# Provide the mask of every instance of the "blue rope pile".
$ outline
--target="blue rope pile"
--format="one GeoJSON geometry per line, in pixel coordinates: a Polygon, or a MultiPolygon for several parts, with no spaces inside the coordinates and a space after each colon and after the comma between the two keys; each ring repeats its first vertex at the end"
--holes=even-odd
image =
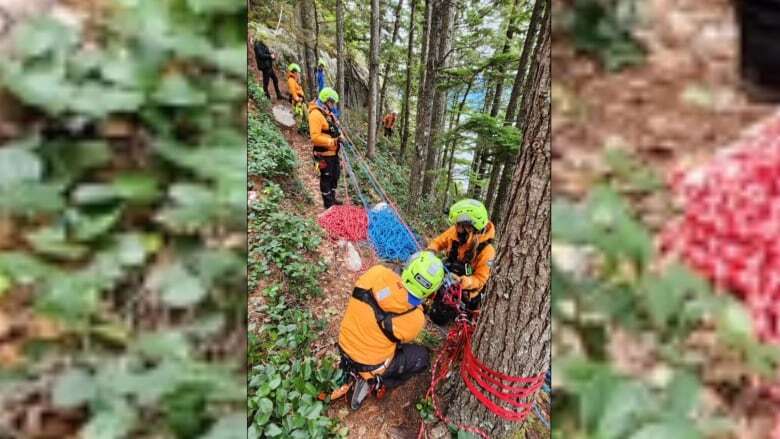
{"type": "Polygon", "coordinates": [[[368,212],[368,236],[375,250],[378,257],[385,260],[405,262],[410,256],[418,250],[418,244],[412,237],[409,232],[392,209],[386,207],[378,210],[370,209],[368,212]]]}

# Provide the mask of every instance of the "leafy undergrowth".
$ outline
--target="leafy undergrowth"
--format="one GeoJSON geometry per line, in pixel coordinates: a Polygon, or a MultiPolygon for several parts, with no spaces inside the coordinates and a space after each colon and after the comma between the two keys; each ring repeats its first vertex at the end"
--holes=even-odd
{"type": "Polygon", "coordinates": [[[715,294],[707,283],[679,262],[662,260],[655,254],[651,234],[634,217],[629,206],[611,185],[595,187],[580,205],[561,200],[553,203],[554,263],[552,277],[554,295],[552,309],[556,323],[554,405],[553,437],[647,438],[664,437],[686,438],[721,437],[736,433],[737,426],[729,416],[728,402],[750,377],[756,375],[771,376],[780,360],[780,350],[757,341],[749,316],[743,306],[729,295],[715,294]]]}
{"type": "Polygon", "coordinates": [[[43,16],[14,28],[12,53],[0,65],[0,83],[17,102],[19,136],[0,146],[0,398],[3,428],[22,437],[70,437],[78,433],[83,438],[146,437],[240,438],[245,426],[244,346],[246,289],[245,259],[246,161],[244,112],[246,68],[244,42],[245,3],[239,1],[142,0],[114,2],[88,31],[43,16]]]}
{"type": "Polygon", "coordinates": [[[249,222],[250,260],[250,289],[261,294],[263,319],[258,331],[251,331],[248,360],[250,369],[248,409],[250,418],[249,437],[318,438],[347,436],[347,430],[325,415],[326,403],[318,399],[320,392],[328,392],[336,387],[342,373],[337,367],[337,359],[329,357],[318,360],[311,351],[311,343],[323,333],[325,322],[314,317],[307,306],[309,300],[322,294],[319,279],[326,267],[318,258],[317,251],[323,237],[318,226],[311,220],[295,214],[288,206],[291,195],[284,192],[281,185],[296,187],[294,172],[297,162],[296,156],[269,115],[269,104],[255,82],[250,80],[250,95],[257,110],[249,113],[249,153],[250,191],[258,196],[250,202],[249,222]]]}

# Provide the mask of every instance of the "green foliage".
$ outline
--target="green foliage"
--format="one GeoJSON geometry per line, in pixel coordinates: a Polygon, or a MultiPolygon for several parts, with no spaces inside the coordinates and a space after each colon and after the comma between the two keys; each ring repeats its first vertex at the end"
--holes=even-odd
{"type": "Polygon", "coordinates": [[[297,163],[296,155],[276,127],[271,117],[266,113],[251,113],[249,117],[248,134],[249,162],[248,172],[250,176],[258,176],[266,178],[278,177],[291,174],[297,163]]]}
{"type": "Polygon", "coordinates": [[[608,70],[616,70],[643,62],[645,51],[631,35],[631,30],[637,21],[635,8],[636,0],[576,0],[572,11],[568,11],[568,30],[573,38],[575,46],[581,50],[597,55],[608,70]]]}
{"type": "MultiPolygon", "coordinates": [[[[246,147],[244,120],[246,59],[244,2],[196,0],[123,0],[92,22],[88,33],[50,17],[39,17],[15,26],[11,47],[0,65],[0,86],[19,103],[29,126],[19,126],[22,137],[0,147],[0,213],[18,239],[18,247],[0,252],[0,275],[6,295],[30,290],[33,312],[59,323],[72,337],[40,347],[37,355],[67,357],[66,366],[52,388],[52,400],[57,406],[84,409],[87,418],[78,435],[87,438],[137,437],[153,434],[169,437],[225,437],[225,422],[245,401],[244,377],[234,359],[202,350],[245,326],[241,310],[245,309],[246,249],[232,243],[246,231],[246,147]]],[[[35,366],[38,358],[25,358],[20,367],[20,390],[35,388],[43,377],[35,366]]]]}
{"type": "Polygon", "coordinates": [[[552,271],[553,313],[560,331],[575,334],[582,348],[568,355],[553,367],[561,373],[560,397],[555,409],[554,437],[567,437],[578,431],[600,438],[636,437],[703,437],[713,432],[713,427],[726,428],[729,423],[715,414],[700,412],[697,396],[701,385],[694,372],[711,364],[706,352],[692,353],[685,341],[706,322],[714,322],[720,349],[732,350],[745,359],[746,369],[770,375],[780,360],[780,350],[758,342],[752,330],[752,323],[743,306],[729,296],[714,295],[707,283],[681,264],[670,264],[661,269],[651,269],[649,263],[653,256],[650,234],[633,218],[625,202],[609,187],[597,187],[581,205],[558,200],[553,205],[552,239],[590,251],[588,260],[598,261],[598,266],[583,272],[565,271],[554,262],[552,271]],[[669,370],[673,379],[660,382],[645,377],[629,377],[612,369],[606,349],[613,334],[618,328],[636,336],[650,336],[653,341],[652,356],[660,370],[669,370]]]}

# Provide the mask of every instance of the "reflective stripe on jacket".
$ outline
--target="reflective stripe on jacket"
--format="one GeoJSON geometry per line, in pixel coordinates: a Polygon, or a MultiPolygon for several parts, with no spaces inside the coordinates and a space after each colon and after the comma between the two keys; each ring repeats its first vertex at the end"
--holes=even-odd
{"type": "MultiPolygon", "coordinates": [[[[457,261],[450,261],[470,264],[473,269],[473,273],[469,276],[463,276],[461,279],[461,285],[464,290],[469,292],[469,297],[473,298],[480,293],[489,279],[492,262],[495,257],[495,250],[492,244],[486,245],[480,253],[474,255],[472,261],[465,261],[466,257],[470,250],[477,247],[482,243],[486,242],[495,238],[495,228],[491,221],[489,222],[482,233],[475,235],[476,239],[459,246],[458,251],[457,261]]],[[[428,249],[438,252],[445,252],[448,256],[454,242],[458,241],[456,226],[452,226],[433,240],[428,244],[428,249]]]]}

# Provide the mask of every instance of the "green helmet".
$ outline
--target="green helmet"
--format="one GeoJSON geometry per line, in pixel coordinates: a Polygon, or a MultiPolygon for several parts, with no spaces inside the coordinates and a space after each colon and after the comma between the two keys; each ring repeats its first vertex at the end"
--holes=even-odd
{"type": "Polygon", "coordinates": [[[320,101],[324,103],[331,99],[335,101],[335,103],[339,103],[339,96],[337,92],[333,88],[329,87],[324,87],[320,92],[318,97],[320,101]]]}
{"type": "Polygon", "coordinates": [[[423,300],[439,289],[445,277],[444,267],[441,261],[431,251],[421,251],[412,255],[407,262],[404,268],[401,276],[404,284],[410,294],[418,299],[423,300]]]}
{"type": "Polygon", "coordinates": [[[301,69],[299,65],[295,63],[293,63],[288,66],[288,71],[293,72],[301,72],[301,69]]]}
{"type": "Polygon", "coordinates": [[[320,58],[319,58],[318,62],[318,66],[322,66],[325,67],[326,65],[326,63],[324,59],[320,58]]]}
{"type": "Polygon", "coordinates": [[[477,231],[482,231],[489,222],[488,213],[483,203],[477,200],[471,199],[464,199],[457,202],[450,208],[449,215],[449,221],[452,226],[460,222],[466,222],[471,224],[477,231]]]}

